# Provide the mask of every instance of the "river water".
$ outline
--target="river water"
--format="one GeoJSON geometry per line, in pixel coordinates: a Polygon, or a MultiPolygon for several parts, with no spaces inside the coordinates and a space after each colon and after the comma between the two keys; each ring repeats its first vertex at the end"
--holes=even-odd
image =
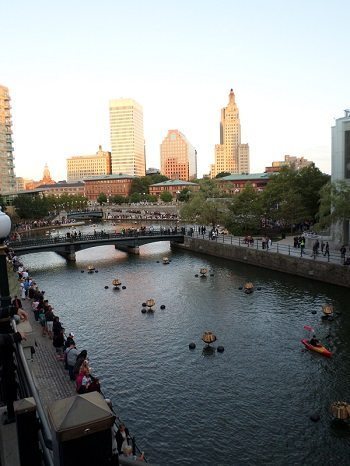
{"type": "Polygon", "coordinates": [[[79,349],[87,349],[94,374],[101,378],[104,394],[112,399],[116,412],[126,423],[149,460],[162,465],[319,465],[350,464],[350,429],[333,424],[329,412],[330,403],[338,400],[350,401],[350,335],[349,294],[347,290],[242,264],[180,251],[171,251],[168,242],[141,246],[139,256],[128,255],[109,245],[78,252],[76,264],[70,264],[54,253],[42,253],[23,256],[24,261],[54,307],[67,331],[74,331],[79,349]],[[303,325],[314,326],[318,337],[334,351],[334,357],[330,359],[305,351],[300,341],[307,334],[303,325]],[[224,353],[203,351],[202,333],[207,330],[213,331],[218,339],[216,345],[224,345],[224,353]],[[339,314],[333,322],[323,323],[321,306],[330,302],[339,314]],[[142,305],[149,298],[156,299],[155,314],[141,314],[142,305]],[[238,288],[248,280],[262,288],[247,296],[238,288]],[[195,277],[201,267],[208,267],[212,276],[205,278],[195,277]],[[117,277],[127,289],[114,291],[111,282],[117,277]],[[99,272],[92,274],[85,273],[89,264],[93,264],[99,272]],[[311,414],[320,414],[320,421],[315,423],[310,420],[311,414]],[[164,266],[161,258],[166,255],[172,260],[164,266]],[[191,351],[188,346],[190,342],[196,343],[196,349],[191,351]]]}

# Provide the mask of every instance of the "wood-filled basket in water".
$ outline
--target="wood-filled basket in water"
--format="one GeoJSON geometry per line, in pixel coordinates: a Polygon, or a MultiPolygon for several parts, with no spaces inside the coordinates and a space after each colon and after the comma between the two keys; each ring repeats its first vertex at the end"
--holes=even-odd
{"type": "Polygon", "coordinates": [[[204,267],[200,268],[200,274],[202,275],[206,275],[208,273],[208,269],[204,267]]]}
{"type": "Polygon", "coordinates": [[[332,305],[326,304],[322,306],[323,313],[326,315],[330,315],[334,313],[333,312],[334,310],[332,305]]]}
{"type": "Polygon", "coordinates": [[[114,279],[112,282],[113,286],[117,287],[121,285],[121,281],[118,279],[114,279]]]}
{"type": "Polygon", "coordinates": [[[202,340],[207,344],[209,344],[214,343],[217,339],[215,335],[210,331],[206,331],[202,336],[202,340]]]}
{"type": "Polygon", "coordinates": [[[336,418],[340,420],[346,420],[350,418],[350,404],[347,403],[342,401],[333,402],[330,408],[331,414],[336,418]]]}
{"type": "Polygon", "coordinates": [[[254,288],[254,286],[252,282],[246,282],[244,285],[244,292],[248,294],[253,292],[254,288]]]}

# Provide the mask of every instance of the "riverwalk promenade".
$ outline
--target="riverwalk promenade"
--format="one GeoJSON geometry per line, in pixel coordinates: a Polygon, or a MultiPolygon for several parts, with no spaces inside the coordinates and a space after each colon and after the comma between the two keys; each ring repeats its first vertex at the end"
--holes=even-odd
{"type": "Polygon", "coordinates": [[[220,234],[212,240],[208,234],[201,234],[197,231],[193,231],[185,237],[183,244],[172,244],[173,248],[177,248],[230,260],[240,262],[281,272],[349,288],[350,284],[350,266],[344,264],[344,260],[339,251],[330,250],[329,254],[323,255],[320,250],[318,255],[314,253],[312,247],[316,237],[306,236],[307,247],[302,249],[294,246],[293,237],[288,237],[279,241],[273,242],[269,248],[263,247],[261,238],[255,238],[252,243],[245,242],[244,238],[220,234]]]}

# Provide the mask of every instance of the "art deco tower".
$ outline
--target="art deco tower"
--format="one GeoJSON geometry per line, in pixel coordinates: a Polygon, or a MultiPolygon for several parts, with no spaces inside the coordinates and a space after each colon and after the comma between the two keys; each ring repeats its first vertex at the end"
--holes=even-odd
{"type": "Polygon", "coordinates": [[[231,88],[229,96],[229,102],[227,106],[221,110],[220,137],[220,144],[215,146],[215,162],[212,168],[211,176],[214,177],[219,173],[224,172],[241,174],[242,173],[249,173],[249,148],[248,144],[241,144],[241,128],[238,108],[235,99],[235,94],[231,88]]]}
{"type": "Polygon", "coordinates": [[[178,130],[169,130],[160,147],[161,161],[161,173],[172,180],[182,180],[189,181],[197,177],[197,156],[196,151],[183,134],[178,130]]]}
{"type": "Polygon", "coordinates": [[[12,131],[11,110],[9,93],[7,87],[0,85],[0,194],[10,192],[14,192],[16,188],[16,181],[14,171],[14,165],[12,131]]]}
{"type": "Polygon", "coordinates": [[[117,174],[121,173],[139,177],[145,175],[145,157],[144,142],[143,119],[143,109],[138,103],[131,99],[118,99],[110,101],[109,105],[110,121],[111,147],[111,164],[112,174],[117,174]]]}

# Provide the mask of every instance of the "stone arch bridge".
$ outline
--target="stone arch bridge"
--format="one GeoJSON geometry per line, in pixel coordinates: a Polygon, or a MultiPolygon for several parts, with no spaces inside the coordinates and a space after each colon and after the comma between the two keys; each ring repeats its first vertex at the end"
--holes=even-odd
{"type": "Polygon", "coordinates": [[[115,248],[135,254],[139,254],[139,246],[153,242],[166,241],[180,243],[184,242],[185,231],[175,233],[153,231],[140,234],[136,232],[130,233],[123,235],[119,233],[98,233],[91,235],[84,235],[69,237],[43,237],[32,239],[26,239],[19,241],[12,241],[9,245],[17,255],[21,255],[49,251],[55,252],[70,261],[76,261],[76,252],[89,248],[105,245],[109,245],[113,244],[115,248]]]}

